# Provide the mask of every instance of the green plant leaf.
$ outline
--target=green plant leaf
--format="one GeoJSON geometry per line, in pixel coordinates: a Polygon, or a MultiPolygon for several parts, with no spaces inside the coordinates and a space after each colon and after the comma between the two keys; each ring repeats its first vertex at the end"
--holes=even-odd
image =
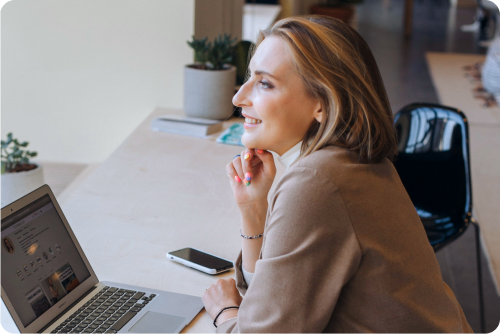
{"type": "Polygon", "coordinates": [[[27,147],[29,143],[28,141],[21,142],[17,139],[13,138],[12,132],[7,134],[7,141],[1,141],[2,149],[1,153],[2,163],[2,167],[3,173],[10,171],[14,169],[20,164],[29,163],[29,157],[33,157],[38,154],[35,152],[26,151],[19,149],[22,147],[27,147]],[[11,151],[8,151],[9,147],[10,147],[11,151]],[[12,146],[9,145],[12,143],[12,146]]]}
{"type": "Polygon", "coordinates": [[[4,174],[6,170],[6,162],[2,161],[1,162],[1,174],[4,174]]]}
{"type": "Polygon", "coordinates": [[[208,70],[219,70],[223,69],[224,64],[232,62],[234,44],[238,38],[231,38],[231,35],[226,34],[222,35],[221,34],[214,38],[214,42],[207,42],[207,37],[196,40],[193,35],[193,40],[187,42],[189,46],[193,48],[195,52],[195,61],[204,64],[208,70]]]}
{"type": "Polygon", "coordinates": [[[193,34],[192,39],[192,41],[187,41],[187,43],[194,51],[195,62],[198,62],[203,64],[207,62],[207,55],[209,51],[210,47],[210,43],[206,43],[208,38],[206,37],[202,39],[195,39],[193,34]]]}

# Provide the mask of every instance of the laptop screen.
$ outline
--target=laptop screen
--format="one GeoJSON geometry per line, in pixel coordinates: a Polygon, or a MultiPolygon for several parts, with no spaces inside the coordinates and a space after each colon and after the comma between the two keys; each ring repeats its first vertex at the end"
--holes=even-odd
{"type": "Polygon", "coordinates": [[[91,275],[72,240],[49,195],[45,195],[1,221],[1,237],[2,241],[1,260],[1,279],[3,288],[25,328],[61,300],[91,275]]]}

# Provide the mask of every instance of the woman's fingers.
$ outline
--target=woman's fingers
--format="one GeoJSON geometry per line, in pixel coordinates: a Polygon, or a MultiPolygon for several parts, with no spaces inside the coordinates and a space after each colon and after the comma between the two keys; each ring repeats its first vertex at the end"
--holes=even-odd
{"type": "Polygon", "coordinates": [[[255,150],[255,156],[262,160],[263,164],[264,173],[271,179],[274,180],[274,177],[276,173],[276,167],[274,162],[274,158],[271,152],[267,151],[259,150],[255,150]]]}
{"type": "Polygon", "coordinates": [[[248,149],[244,151],[243,151],[241,155],[242,169],[243,169],[244,179],[243,181],[246,186],[250,186],[252,178],[253,177],[252,172],[252,168],[251,161],[254,155],[253,149],[248,149]]]}
{"type": "Polygon", "coordinates": [[[234,157],[232,163],[233,167],[235,170],[241,182],[244,178],[243,170],[242,168],[240,155],[238,155],[234,157]]]}
{"type": "Polygon", "coordinates": [[[262,153],[258,153],[253,149],[247,149],[243,151],[242,150],[241,154],[234,157],[232,163],[229,163],[226,167],[227,174],[233,179],[237,182],[243,182],[246,186],[250,185],[253,178],[254,178],[254,174],[253,170],[260,164],[267,162],[273,162],[272,166],[274,167],[274,162],[272,154],[261,149],[262,153]]]}
{"type": "Polygon", "coordinates": [[[221,309],[221,308],[229,306],[238,306],[242,303],[242,298],[237,290],[236,285],[234,279],[219,279],[217,282],[206,289],[202,296],[202,300],[205,306],[206,310],[213,319],[221,309]]]}
{"type": "Polygon", "coordinates": [[[234,167],[233,163],[231,162],[226,165],[226,171],[228,175],[233,181],[237,182],[241,182],[241,178],[239,177],[237,172],[234,167]]]}

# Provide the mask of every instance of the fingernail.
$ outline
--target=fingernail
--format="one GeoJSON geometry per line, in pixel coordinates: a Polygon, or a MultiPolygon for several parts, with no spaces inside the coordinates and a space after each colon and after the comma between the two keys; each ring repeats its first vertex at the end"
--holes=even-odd
{"type": "Polygon", "coordinates": [[[248,171],[245,175],[245,180],[250,181],[251,181],[251,173],[249,172],[248,171]]]}
{"type": "Polygon", "coordinates": [[[246,153],[244,157],[245,160],[248,160],[250,158],[250,154],[248,153],[246,153]]]}
{"type": "Polygon", "coordinates": [[[246,180],[245,181],[245,185],[248,186],[250,185],[250,181],[246,180]]]}
{"type": "Polygon", "coordinates": [[[236,175],[234,178],[236,182],[241,182],[241,178],[240,180],[239,176],[236,175]]]}
{"type": "Polygon", "coordinates": [[[257,152],[260,154],[262,154],[264,151],[260,149],[257,149],[257,152]]]}

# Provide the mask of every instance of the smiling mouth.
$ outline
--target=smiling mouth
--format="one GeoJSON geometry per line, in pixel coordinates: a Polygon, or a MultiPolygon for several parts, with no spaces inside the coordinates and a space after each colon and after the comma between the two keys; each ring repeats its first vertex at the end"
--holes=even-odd
{"type": "Polygon", "coordinates": [[[250,124],[258,124],[262,123],[262,120],[255,119],[253,118],[245,117],[245,123],[250,124]]]}

